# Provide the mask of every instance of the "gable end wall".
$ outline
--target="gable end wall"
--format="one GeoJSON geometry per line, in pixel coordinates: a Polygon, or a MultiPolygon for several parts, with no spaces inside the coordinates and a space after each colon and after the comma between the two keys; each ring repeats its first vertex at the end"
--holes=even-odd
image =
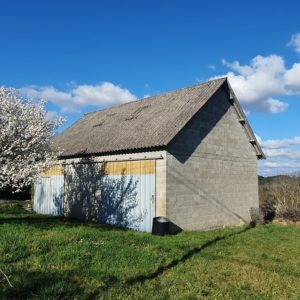
{"type": "Polygon", "coordinates": [[[186,230],[210,229],[219,227],[236,225],[250,221],[249,208],[258,206],[257,156],[253,147],[250,143],[234,109],[228,100],[228,96],[221,88],[192,119],[172,141],[167,149],[166,214],[173,222],[186,230]]]}

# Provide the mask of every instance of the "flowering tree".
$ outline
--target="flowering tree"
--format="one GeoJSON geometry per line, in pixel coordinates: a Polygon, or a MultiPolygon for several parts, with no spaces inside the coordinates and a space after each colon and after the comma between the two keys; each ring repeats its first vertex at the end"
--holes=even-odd
{"type": "Polygon", "coordinates": [[[46,167],[55,158],[55,154],[50,150],[50,142],[56,129],[64,122],[64,118],[59,118],[53,121],[48,118],[45,109],[45,101],[41,100],[37,103],[34,103],[30,100],[21,98],[15,89],[11,89],[0,87],[0,190],[9,186],[14,190],[18,191],[25,186],[29,185],[36,174],[46,167]]]}

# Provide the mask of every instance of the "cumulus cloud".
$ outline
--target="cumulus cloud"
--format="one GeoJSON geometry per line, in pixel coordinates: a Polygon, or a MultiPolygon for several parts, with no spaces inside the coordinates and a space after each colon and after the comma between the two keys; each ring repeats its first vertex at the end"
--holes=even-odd
{"type": "Polygon", "coordinates": [[[268,111],[271,113],[279,113],[285,110],[288,106],[288,104],[279,100],[271,98],[268,98],[268,99],[261,103],[261,107],[264,111],[268,111]]]}
{"type": "Polygon", "coordinates": [[[62,112],[75,112],[80,111],[80,109],[86,106],[108,107],[129,102],[137,99],[137,97],[128,90],[109,82],[104,82],[97,85],[85,85],[71,86],[69,90],[65,91],[60,91],[52,86],[41,87],[37,86],[30,86],[19,89],[20,93],[26,97],[35,99],[40,98],[44,99],[60,107],[62,112]]]}
{"type": "Polygon", "coordinates": [[[296,93],[300,93],[300,63],[294,63],[291,69],[287,70],[284,76],[284,81],[288,92],[298,94],[296,93]]]}
{"type": "Polygon", "coordinates": [[[296,145],[300,145],[300,136],[295,136],[295,137],[290,139],[272,140],[268,140],[264,141],[258,136],[257,136],[259,143],[260,141],[261,146],[265,148],[266,149],[278,149],[290,146],[296,145]]]}
{"type": "Polygon", "coordinates": [[[292,48],[298,53],[300,53],[300,33],[295,33],[297,34],[293,34],[290,41],[287,45],[292,48]]]}
{"type": "Polygon", "coordinates": [[[232,70],[227,73],[220,76],[213,77],[216,78],[227,76],[238,98],[241,102],[245,109],[249,110],[262,111],[273,113],[279,113],[283,111],[288,107],[287,103],[279,99],[280,96],[287,96],[293,94],[300,94],[300,63],[295,63],[289,70],[285,66],[284,59],[278,55],[273,54],[268,56],[264,56],[258,55],[251,60],[249,64],[243,65],[238,61],[230,62],[224,59],[222,61],[223,64],[232,70]]]}
{"type": "Polygon", "coordinates": [[[260,174],[265,175],[270,175],[287,174],[300,171],[300,136],[296,136],[292,138],[288,139],[268,140],[262,140],[258,135],[257,138],[268,160],[260,161],[260,174]]]}

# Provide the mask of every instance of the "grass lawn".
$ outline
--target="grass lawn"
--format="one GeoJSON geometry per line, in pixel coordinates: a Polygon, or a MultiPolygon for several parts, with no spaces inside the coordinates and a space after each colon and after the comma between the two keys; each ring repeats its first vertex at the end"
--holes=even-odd
{"type": "Polygon", "coordinates": [[[0,268],[8,277],[13,287],[9,285],[4,275],[0,271],[0,299],[30,298],[41,299],[86,299],[101,298],[122,299],[126,298],[157,299],[197,299],[202,298],[225,299],[300,299],[300,227],[290,226],[271,225],[249,229],[245,227],[231,228],[207,232],[183,232],[176,236],[159,237],[144,233],[76,222],[60,218],[53,218],[32,214],[11,208],[0,209],[0,268]]]}

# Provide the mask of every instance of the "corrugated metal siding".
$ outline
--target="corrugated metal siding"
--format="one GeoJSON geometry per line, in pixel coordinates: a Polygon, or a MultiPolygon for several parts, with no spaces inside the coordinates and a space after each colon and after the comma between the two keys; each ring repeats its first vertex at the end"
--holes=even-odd
{"type": "Polygon", "coordinates": [[[40,176],[35,179],[34,186],[34,203],[33,208],[35,212],[42,214],[46,214],[58,216],[63,215],[64,209],[64,181],[63,170],[62,166],[53,166],[44,172],[40,176]],[[50,176],[45,176],[47,174],[50,176]]]}
{"type": "Polygon", "coordinates": [[[41,214],[60,215],[64,215],[64,191],[66,191],[66,213],[71,217],[89,220],[97,220],[102,223],[110,224],[142,231],[151,232],[152,226],[152,221],[155,216],[155,160],[144,160],[140,161],[107,162],[102,164],[85,163],[70,165],[65,170],[60,166],[56,166],[42,173],[35,181],[34,210],[41,214]],[[63,188],[66,183],[66,189],[63,188]],[[63,172],[66,173],[64,178],[63,172]]]}
{"type": "Polygon", "coordinates": [[[100,221],[104,223],[119,225],[129,228],[142,231],[151,232],[152,226],[152,220],[155,215],[155,160],[150,160],[148,161],[136,161],[114,162],[110,162],[105,165],[105,175],[101,183],[101,200],[102,218],[100,221]],[[111,201],[116,201],[116,205],[109,205],[111,201]],[[108,189],[111,193],[106,193],[108,189]],[[102,210],[106,208],[106,212],[102,210]]]}

